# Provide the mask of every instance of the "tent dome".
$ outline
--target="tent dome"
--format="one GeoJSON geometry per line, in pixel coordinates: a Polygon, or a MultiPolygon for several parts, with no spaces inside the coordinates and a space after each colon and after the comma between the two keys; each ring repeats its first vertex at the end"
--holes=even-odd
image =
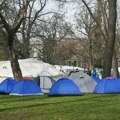
{"type": "Polygon", "coordinates": [[[94,76],[91,77],[98,83],[101,81],[98,77],[94,76]]]}
{"type": "Polygon", "coordinates": [[[112,79],[106,78],[102,80],[101,79],[101,83],[100,81],[96,86],[94,90],[94,93],[120,93],[120,78],[114,78],[112,79]]]}
{"type": "Polygon", "coordinates": [[[43,93],[49,93],[50,89],[55,82],[56,82],[52,76],[39,76],[33,80],[36,82],[38,86],[40,86],[41,89],[43,93]]]}
{"type": "Polygon", "coordinates": [[[18,81],[18,82],[14,87],[10,94],[11,95],[36,95],[43,94],[39,86],[32,80],[22,80],[18,81]]]}
{"type": "Polygon", "coordinates": [[[95,80],[92,80],[94,79],[85,73],[81,71],[79,72],[73,73],[69,76],[69,80],[70,78],[79,88],[82,94],[83,93],[93,93],[94,89],[96,85],[97,84],[95,80]]]}
{"type": "Polygon", "coordinates": [[[15,80],[11,78],[8,78],[4,80],[0,85],[0,91],[1,93],[5,93],[9,94],[12,90],[16,83],[17,83],[16,80],[15,80]]]}
{"type": "Polygon", "coordinates": [[[78,87],[73,81],[68,78],[62,78],[60,79],[54,83],[50,90],[51,91],[47,94],[50,95],[80,95],[81,94],[80,91],[78,87]]]}

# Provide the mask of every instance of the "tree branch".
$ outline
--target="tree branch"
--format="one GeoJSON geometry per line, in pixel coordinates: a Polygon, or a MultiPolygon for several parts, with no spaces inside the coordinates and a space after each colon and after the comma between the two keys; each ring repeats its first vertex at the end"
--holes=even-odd
{"type": "Polygon", "coordinates": [[[10,33],[11,29],[9,25],[5,19],[1,12],[0,13],[0,17],[2,21],[2,23],[3,23],[6,30],[10,35],[10,33]]]}
{"type": "Polygon", "coordinates": [[[26,5],[25,3],[23,6],[19,11],[16,17],[14,22],[12,30],[13,28],[14,32],[15,34],[18,30],[24,18],[25,11],[27,10],[27,7],[29,3],[29,1],[26,1],[26,5]]]}
{"type": "Polygon", "coordinates": [[[82,1],[86,7],[89,12],[91,16],[98,26],[105,40],[107,41],[107,37],[106,36],[101,28],[100,24],[98,22],[95,18],[93,14],[88,6],[84,0],[82,0],[82,1]]]}

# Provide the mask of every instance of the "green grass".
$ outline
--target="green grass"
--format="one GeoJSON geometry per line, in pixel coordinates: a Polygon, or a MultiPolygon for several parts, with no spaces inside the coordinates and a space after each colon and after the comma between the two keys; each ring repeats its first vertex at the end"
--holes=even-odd
{"type": "Polygon", "coordinates": [[[47,95],[41,96],[14,96],[4,95],[0,95],[0,120],[120,120],[120,95],[118,94],[84,94],[86,95],[78,96],[74,96],[54,97],[48,97],[47,95]]]}

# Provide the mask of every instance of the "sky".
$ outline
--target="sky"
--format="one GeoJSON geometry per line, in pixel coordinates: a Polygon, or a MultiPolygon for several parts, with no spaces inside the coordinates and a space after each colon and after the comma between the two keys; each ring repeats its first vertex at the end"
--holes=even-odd
{"type": "MultiPolygon", "coordinates": [[[[77,6],[78,5],[74,3],[73,5],[73,3],[65,4],[64,6],[59,4],[60,3],[55,0],[48,0],[47,4],[44,10],[45,12],[52,11],[61,13],[65,13],[65,18],[67,22],[74,22],[74,15],[76,11],[77,6]]],[[[36,4],[36,7],[39,8],[38,4],[36,4]]]]}
{"type": "MultiPolygon", "coordinates": [[[[79,34],[76,28],[77,26],[76,21],[75,14],[79,12],[81,7],[83,4],[82,5],[80,0],[79,3],[73,2],[66,3],[63,5],[62,3],[60,4],[61,3],[55,0],[48,0],[44,10],[44,12],[52,11],[60,13],[65,13],[65,21],[71,24],[74,31],[76,33],[83,37],[85,35],[80,32],[79,34]]],[[[83,30],[80,30],[84,32],[86,31],[82,28],[79,28],[83,30]]],[[[39,8],[38,4],[36,4],[36,8],[39,8]]],[[[90,4],[92,3],[90,2],[89,2],[90,4]]]]}

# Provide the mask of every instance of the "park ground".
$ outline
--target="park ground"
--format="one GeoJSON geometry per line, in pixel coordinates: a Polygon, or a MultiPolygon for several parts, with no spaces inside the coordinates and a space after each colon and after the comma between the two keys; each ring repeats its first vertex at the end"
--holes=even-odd
{"type": "Polygon", "coordinates": [[[15,96],[3,95],[4,94],[0,95],[0,120],[120,120],[120,94],[86,94],[79,96],[73,96],[53,97],[48,97],[47,95],[35,96],[15,96]]]}

